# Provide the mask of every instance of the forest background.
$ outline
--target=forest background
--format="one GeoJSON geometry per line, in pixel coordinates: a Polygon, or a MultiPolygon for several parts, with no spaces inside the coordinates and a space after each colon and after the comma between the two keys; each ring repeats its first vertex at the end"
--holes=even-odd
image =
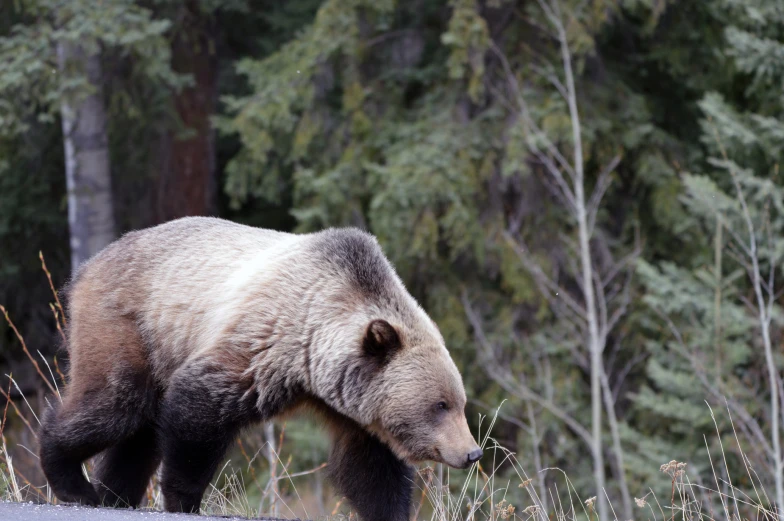
{"type": "MultiPolygon", "coordinates": [[[[651,492],[669,498],[672,481],[659,470],[669,460],[686,463],[693,480],[716,493],[694,495],[719,512],[734,491],[765,487],[760,505],[784,504],[781,430],[784,426],[782,278],[784,186],[778,172],[784,138],[784,4],[775,0],[186,0],[1,0],[0,5],[0,302],[9,315],[0,324],[0,361],[14,403],[33,402],[8,415],[7,450],[30,486],[45,487],[35,461],[35,435],[20,420],[45,406],[45,385],[21,347],[20,335],[35,360],[67,367],[40,251],[58,289],[76,266],[122,233],[188,215],[214,215],[255,226],[302,233],[333,226],[357,226],[375,234],[409,289],[439,326],[466,382],[471,425],[478,430],[480,415],[497,416],[491,436],[512,452],[533,481],[505,489],[505,500],[522,510],[530,493],[553,506],[562,469],[601,519],[651,517],[636,510],[651,492]]],[[[327,441],[302,418],[249,434],[231,459],[258,508],[288,515],[281,502],[309,506],[312,515],[337,511],[320,467],[326,457],[327,441]],[[284,468],[293,473],[315,469],[285,483],[277,479],[284,468]],[[256,449],[267,455],[250,465],[244,459],[256,449]]],[[[498,477],[513,479],[511,465],[485,461],[498,477]]]]}

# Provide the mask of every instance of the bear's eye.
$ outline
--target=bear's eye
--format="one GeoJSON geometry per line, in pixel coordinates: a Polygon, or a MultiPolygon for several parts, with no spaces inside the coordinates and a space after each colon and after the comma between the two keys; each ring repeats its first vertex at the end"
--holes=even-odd
{"type": "Polygon", "coordinates": [[[446,402],[442,401],[437,404],[437,408],[444,411],[448,410],[448,405],[446,402]]]}

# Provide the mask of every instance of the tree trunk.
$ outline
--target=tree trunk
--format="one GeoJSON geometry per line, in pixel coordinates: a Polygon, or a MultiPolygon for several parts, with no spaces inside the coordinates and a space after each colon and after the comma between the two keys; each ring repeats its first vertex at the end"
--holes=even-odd
{"type": "MultiPolygon", "coordinates": [[[[784,461],[781,447],[779,417],[780,413],[779,396],[779,373],[774,356],[770,331],[770,325],[773,317],[775,301],[773,271],[771,271],[767,291],[767,300],[764,292],[755,227],[742,188],[735,171],[730,165],[730,172],[736,192],[736,197],[741,206],[749,237],[746,253],[751,264],[751,270],[750,274],[756,299],[759,324],[762,336],[769,381],[770,393],[772,454],[776,494],[776,511],[779,518],[784,520],[784,461]]],[[[723,158],[727,161],[727,155],[723,145],[719,142],[723,158]]],[[[768,222],[762,226],[771,226],[768,222]]]]}
{"type": "MultiPolygon", "coordinates": [[[[324,501],[324,472],[315,472],[313,475],[313,494],[315,498],[317,507],[318,516],[323,516],[327,514],[324,501]]],[[[312,452],[313,460],[316,461],[318,455],[316,449],[312,447],[312,452]]]]}
{"type": "Polygon", "coordinates": [[[623,450],[622,448],[619,427],[615,410],[615,404],[607,375],[602,366],[602,377],[601,381],[606,411],[610,427],[611,436],[612,440],[615,466],[615,471],[618,481],[618,486],[621,492],[623,505],[623,513],[624,519],[633,519],[633,509],[625,471],[623,450]]]}
{"type": "Polygon", "coordinates": [[[173,94],[174,107],[179,119],[180,129],[166,129],[162,137],[159,169],[154,206],[155,222],[163,222],[185,216],[214,214],[216,210],[216,176],[214,142],[214,133],[210,120],[215,111],[217,95],[217,58],[214,39],[215,25],[210,15],[203,13],[195,2],[186,2],[179,9],[178,17],[181,21],[172,44],[172,66],[175,72],[192,75],[193,85],[173,94]]]}
{"type": "Polygon", "coordinates": [[[721,310],[723,277],[722,279],[722,264],[723,242],[722,234],[723,227],[720,214],[717,213],[716,222],[716,232],[714,238],[714,273],[715,277],[714,300],[714,344],[716,363],[716,380],[719,385],[723,378],[722,374],[723,370],[721,333],[722,334],[721,310]]]}
{"type": "Polygon", "coordinates": [[[279,514],[279,509],[278,505],[279,493],[277,473],[278,457],[276,446],[274,424],[268,421],[264,426],[264,433],[266,444],[266,455],[270,469],[269,508],[267,513],[272,517],[277,518],[279,514]]]}
{"type": "Polygon", "coordinates": [[[71,43],[61,42],[57,45],[58,67],[64,79],[75,69],[83,70],[93,90],[85,97],[81,97],[78,101],[66,100],[61,105],[68,201],[68,215],[70,231],[71,263],[72,274],[84,262],[115,239],[115,234],[106,115],[103,103],[102,74],[99,54],[87,56],[79,46],[71,43]]]}
{"type": "Polygon", "coordinates": [[[558,26],[562,58],[566,82],[567,98],[571,122],[574,150],[574,187],[576,216],[578,223],[578,231],[580,262],[582,274],[582,288],[586,309],[586,319],[589,331],[587,342],[590,358],[591,401],[592,407],[592,452],[594,467],[594,476],[596,488],[596,502],[599,521],[607,521],[607,505],[605,499],[605,473],[602,446],[602,400],[601,379],[603,372],[603,355],[605,339],[599,332],[599,318],[597,314],[593,280],[594,270],[592,261],[584,182],[584,161],[581,134],[581,127],[577,102],[577,97],[567,36],[562,24],[558,26]]]}

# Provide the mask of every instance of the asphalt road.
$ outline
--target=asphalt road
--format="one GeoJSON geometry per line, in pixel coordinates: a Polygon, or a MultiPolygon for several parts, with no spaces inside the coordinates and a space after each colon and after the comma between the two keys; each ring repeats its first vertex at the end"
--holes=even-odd
{"type": "MultiPolygon", "coordinates": [[[[0,521],[247,521],[247,518],[233,517],[220,517],[165,513],[156,511],[102,508],[92,508],[76,506],[45,505],[26,503],[0,502],[0,521]]],[[[269,518],[261,518],[266,521],[276,521],[269,518]]]]}

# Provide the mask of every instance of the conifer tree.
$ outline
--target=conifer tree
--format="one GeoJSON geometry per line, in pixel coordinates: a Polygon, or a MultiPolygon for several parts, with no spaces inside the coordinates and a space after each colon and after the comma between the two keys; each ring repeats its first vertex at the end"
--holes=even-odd
{"type": "MultiPolygon", "coordinates": [[[[779,57],[784,54],[781,30],[784,25],[784,11],[769,2],[726,2],[713,3],[714,14],[728,22],[724,32],[724,51],[729,63],[734,65],[738,76],[749,80],[741,97],[732,100],[716,92],[706,93],[700,102],[702,141],[708,159],[701,174],[683,174],[684,196],[681,200],[689,215],[682,232],[703,246],[701,255],[686,266],[663,262],[656,266],[641,262],[640,272],[647,288],[646,301],[657,310],[672,336],[664,342],[650,340],[649,376],[655,388],[644,387],[637,397],[637,404],[670,420],[670,430],[688,433],[697,425],[709,430],[712,423],[701,400],[706,396],[719,405],[726,399],[729,412],[742,434],[743,450],[763,472],[761,478],[781,514],[784,503],[784,463],[781,445],[782,392],[781,381],[782,361],[774,346],[780,342],[782,325],[776,297],[780,290],[782,215],[784,192],[778,172],[784,128],[781,97],[771,95],[770,84],[782,85],[784,68],[779,57]],[[755,378],[766,384],[750,385],[755,378]]],[[[694,458],[694,438],[687,437],[680,449],[694,458]]],[[[742,467],[728,469],[729,476],[746,474],[742,467]]],[[[663,431],[658,446],[667,447],[663,431]]],[[[731,426],[722,421],[723,432],[730,432],[731,426]]]]}

